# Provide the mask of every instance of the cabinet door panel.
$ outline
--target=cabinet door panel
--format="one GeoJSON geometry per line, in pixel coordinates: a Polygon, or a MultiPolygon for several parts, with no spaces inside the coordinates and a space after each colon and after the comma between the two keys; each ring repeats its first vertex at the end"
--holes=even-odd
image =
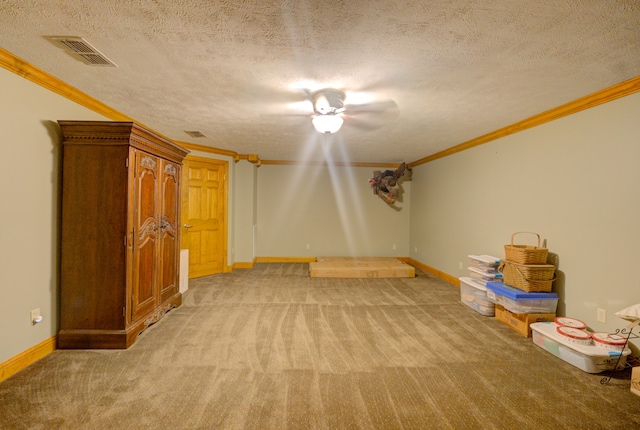
{"type": "Polygon", "coordinates": [[[134,201],[134,218],[135,222],[133,236],[134,240],[133,249],[132,320],[142,316],[152,310],[157,303],[158,299],[156,284],[157,244],[157,238],[159,229],[157,216],[158,188],[158,172],[160,160],[139,150],[136,154],[136,163],[134,201]]]}
{"type": "Polygon", "coordinates": [[[160,225],[160,269],[159,273],[160,301],[163,302],[178,292],[178,254],[177,250],[179,245],[178,233],[179,211],[179,189],[180,165],[163,160],[163,166],[161,176],[162,177],[160,225]]]}

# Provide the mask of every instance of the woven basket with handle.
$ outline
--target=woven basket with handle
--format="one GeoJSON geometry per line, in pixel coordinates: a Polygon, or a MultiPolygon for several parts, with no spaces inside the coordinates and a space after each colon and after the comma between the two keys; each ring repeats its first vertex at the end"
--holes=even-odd
{"type": "Polygon", "coordinates": [[[519,289],[526,292],[550,292],[552,289],[552,285],[555,278],[555,266],[543,264],[525,265],[502,260],[498,270],[503,273],[503,280],[505,284],[519,289]]]}
{"type": "Polygon", "coordinates": [[[511,235],[511,243],[504,246],[505,250],[505,260],[521,264],[546,264],[548,249],[540,247],[540,234],[529,232],[517,232],[511,235]],[[525,245],[518,245],[514,244],[514,238],[517,234],[521,234],[523,233],[533,234],[537,236],[537,246],[525,245]]]}

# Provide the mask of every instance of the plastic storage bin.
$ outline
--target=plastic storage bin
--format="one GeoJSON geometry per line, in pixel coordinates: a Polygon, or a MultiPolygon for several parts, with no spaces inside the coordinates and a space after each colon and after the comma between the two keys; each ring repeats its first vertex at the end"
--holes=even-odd
{"type": "Polygon", "coordinates": [[[470,277],[479,282],[485,287],[487,282],[502,282],[502,274],[497,272],[493,273],[487,272],[481,269],[470,266],[468,267],[469,273],[469,277],[470,277]]]}
{"type": "Polygon", "coordinates": [[[583,345],[567,342],[564,336],[560,335],[557,331],[557,325],[553,322],[539,322],[531,324],[532,334],[534,344],[544,349],[557,357],[574,366],[588,373],[598,373],[609,370],[621,370],[625,366],[627,357],[631,352],[630,348],[625,348],[622,352],[609,350],[593,345],[583,345]]]}
{"type": "Polygon", "coordinates": [[[488,299],[487,294],[487,290],[485,286],[470,277],[459,277],[460,282],[461,300],[463,303],[484,316],[495,316],[495,304],[488,299]]]}
{"type": "Polygon", "coordinates": [[[500,263],[500,259],[489,255],[467,255],[470,259],[470,266],[473,267],[478,268],[486,272],[493,273],[497,273],[497,269],[500,263]]]}
{"type": "Polygon", "coordinates": [[[502,306],[511,312],[519,314],[532,313],[555,313],[557,308],[558,300],[558,294],[551,292],[526,292],[500,282],[488,282],[486,285],[488,298],[493,302],[502,306]]]}

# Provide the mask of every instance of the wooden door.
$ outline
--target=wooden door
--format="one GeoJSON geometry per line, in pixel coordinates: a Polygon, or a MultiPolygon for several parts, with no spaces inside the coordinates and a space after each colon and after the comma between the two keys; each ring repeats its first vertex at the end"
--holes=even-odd
{"type": "Polygon", "coordinates": [[[132,320],[142,317],[156,306],[158,299],[156,273],[156,266],[158,261],[157,248],[157,240],[159,228],[157,214],[158,190],[158,172],[160,159],[142,151],[135,151],[134,212],[132,281],[132,320]]]}
{"type": "Polygon", "coordinates": [[[189,279],[224,272],[226,267],[227,238],[226,213],[227,184],[226,179],[228,165],[226,161],[187,156],[184,161],[182,187],[182,249],[189,249],[189,279]]]}
{"type": "Polygon", "coordinates": [[[159,258],[158,283],[160,291],[160,300],[162,304],[178,292],[178,284],[179,266],[178,262],[179,252],[179,207],[180,203],[179,190],[180,165],[162,159],[161,167],[159,229],[159,258]]]}

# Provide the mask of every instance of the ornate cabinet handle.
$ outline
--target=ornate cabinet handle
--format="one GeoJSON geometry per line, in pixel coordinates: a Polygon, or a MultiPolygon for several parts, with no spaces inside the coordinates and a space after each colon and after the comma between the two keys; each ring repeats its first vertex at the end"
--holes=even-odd
{"type": "Polygon", "coordinates": [[[192,225],[186,224],[184,224],[184,228],[192,228],[192,225]]]}

